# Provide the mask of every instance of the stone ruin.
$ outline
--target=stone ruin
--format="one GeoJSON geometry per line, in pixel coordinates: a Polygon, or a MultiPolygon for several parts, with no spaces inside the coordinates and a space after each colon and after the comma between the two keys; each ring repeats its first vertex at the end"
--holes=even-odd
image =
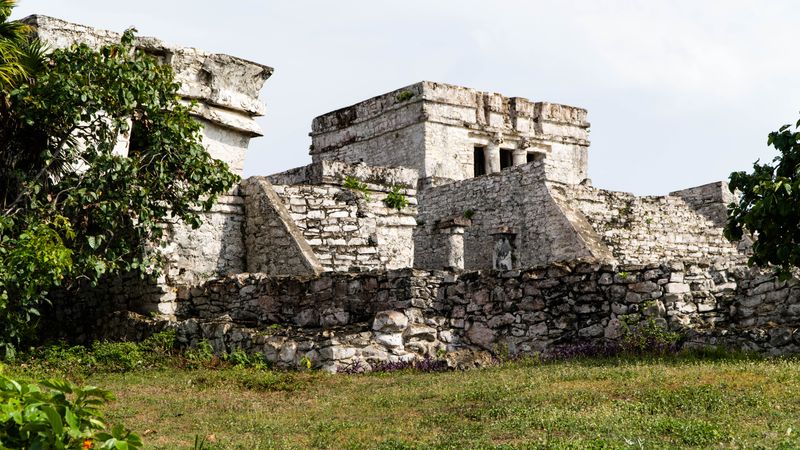
{"type": "MultiPolygon", "coordinates": [[[[144,283],[129,275],[111,279],[79,301],[57,303],[49,317],[74,338],[140,339],[158,330],[173,329],[187,346],[207,339],[218,352],[240,349],[261,354],[281,367],[295,367],[303,360],[323,369],[444,356],[454,365],[482,364],[492,353],[532,354],[563,345],[618,339],[623,325],[651,321],[685,335],[684,346],[729,346],[776,355],[800,351],[800,287],[797,280],[779,281],[770,272],[746,267],[747,242],[729,243],[722,235],[727,205],[734,199],[724,181],[657,196],[640,197],[593,187],[588,177],[589,125],[585,109],[423,81],[315,118],[312,123],[311,165],[276,174],[245,179],[207,213],[200,229],[172,225],[162,276],[144,283]],[[400,192],[409,204],[398,208],[385,199],[400,192]]],[[[185,98],[199,101],[195,117],[204,125],[204,142],[210,153],[241,175],[249,140],[262,134],[253,119],[266,111],[257,95],[273,69],[241,59],[168,45],[153,38],[138,38],[137,46],[175,68],[185,98]]],[[[120,38],[118,34],[37,15],[26,19],[53,48],[80,42],[95,46],[120,38]]]]}

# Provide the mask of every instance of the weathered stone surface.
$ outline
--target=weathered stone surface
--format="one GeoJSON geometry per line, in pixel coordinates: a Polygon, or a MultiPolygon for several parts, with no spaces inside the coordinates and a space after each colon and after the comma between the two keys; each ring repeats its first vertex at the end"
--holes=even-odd
{"type": "Polygon", "coordinates": [[[496,334],[492,329],[480,322],[475,322],[467,329],[466,334],[467,339],[472,343],[487,350],[495,350],[494,345],[496,338],[496,334]]]}
{"type": "Polygon", "coordinates": [[[396,333],[404,331],[408,325],[408,318],[402,313],[398,311],[381,311],[376,314],[372,327],[373,330],[385,333],[396,333]]]}

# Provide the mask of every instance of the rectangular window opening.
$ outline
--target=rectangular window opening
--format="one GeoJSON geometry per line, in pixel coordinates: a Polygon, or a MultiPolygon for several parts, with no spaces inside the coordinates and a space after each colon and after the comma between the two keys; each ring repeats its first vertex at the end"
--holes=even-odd
{"type": "Polygon", "coordinates": [[[474,175],[475,177],[483,175],[486,173],[485,166],[485,156],[484,147],[480,146],[474,146],[474,175]]]}
{"type": "Polygon", "coordinates": [[[500,166],[501,170],[509,167],[513,166],[513,151],[506,149],[500,149],[500,166]]]}
{"type": "Polygon", "coordinates": [[[527,153],[527,162],[529,163],[535,161],[540,161],[543,159],[543,155],[540,153],[534,152],[531,152],[527,153]]]}

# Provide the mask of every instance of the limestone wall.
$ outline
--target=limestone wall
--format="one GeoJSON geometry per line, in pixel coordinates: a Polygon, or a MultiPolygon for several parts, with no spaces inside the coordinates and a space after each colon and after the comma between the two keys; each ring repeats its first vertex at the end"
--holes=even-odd
{"type": "Polygon", "coordinates": [[[324,161],[268,177],[252,177],[243,183],[247,215],[244,238],[247,255],[247,267],[249,272],[261,272],[273,275],[312,275],[324,271],[356,271],[410,267],[413,262],[414,249],[412,236],[416,212],[416,191],[408,186],[416,181],[416,171],[402,168],[383,168],[324,161]],[[408,206],[398,209],[388,207],[383,201],[395,186],[408,200],[408,206]],[[364,190],[345,187],[347,179],[355,180],[363,185],[364,190]]]}
{"type": "Polygon", "coordinates": [[[415,238],[416,255],[415,266],[422,268],[445,268],[443,259],[446,234],[438,230],[438,222],[453,217],[466,217],[472,219],[472,226],[465,230],[464,239],[465,269],[491,269],[495,240],[492,235],[504,226],[516,235],[515,267],[531,267],[551,262],[584,258],[610,259],[611,255],[582,216],[567,205],[562,205],[554,201],[544,175],[545,168],[542,162],[533,162],[526,165],[510,168],[497,173],[423,190],[419,194],[420,207],[415,238]]]}
{"type": "Polygon", "coordinates": [[[166,282],[171,285],[189,285],[201,283],[212,277],[224,276],[242,272],[246,270],[244,262],[245,249],[243,243],[242,227],[245,219],[243,198],[238,195],[221,196],[209,212],[201,214],[202,224],[197,230],[181,223],[173,224],[168,227],[168,246],[161,251],[167,258],[167,265],[165,270],[166,282]]]}
{"type": "Polygon", "coordinates": [[[504,96],[441,83],[421,82],[315,118],[312,125],[312,156],[314,161],[326,160],[361,161],[371,165],[411,167],[417,170],[425,185],[439,185],[445,180],[462,180],[474,177],[474,151],[476,146],[493,146],[491,153],[498,157],[501,149],[512,151],[528,152],[546,156],[546,172],[548,179],[569,183],[578,183],[587,177],[588,126],[584,109],[542,102],[535,103],[522,98],[504,96]]]}
{"type": "MultiPolygon", "coordinates": [[[[553,185],[552,190],[560,203],[575,206],[588,220],[592,227],[620,262],[637,264],[676,260],[706,262],[721,258],[735,261],[741,259],[736,246],[725,239],[719,225],[680,197],[674,196],[652,197],[637,197],[629,193],[608,191],[585,186],[553,185]]],[[[702,207],[708,210],[724,205],[712,203],[702,207]]]]}

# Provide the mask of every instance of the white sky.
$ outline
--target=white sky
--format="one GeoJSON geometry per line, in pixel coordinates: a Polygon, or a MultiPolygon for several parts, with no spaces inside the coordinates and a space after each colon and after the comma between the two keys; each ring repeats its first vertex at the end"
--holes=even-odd
{"type": "Polygon", "coordinates": [[[521,1],[425,0],[383,1],[376,0],[260,1],[155,0],[120,1],[98,0],[20,0],[14,18],[40,13],[91,26],[121,31],[135,25],[140,33],[175,43],[238,56],[276,68],[261,93],[269,112],[260,121],[266,136],[252,141],[244,175],[267,174],[309,163],[310,123],[315,116],[421,80],[444,82],[531,99],[587,107],[591,124],[590,175],[595,186],[644,194],[659,194],[726,178],[732,170],[749,170],[755,159],[771,160],[773,153],[766,146],[766,135],[783,124],[796,122],[800,108],[800,5],[795,1],[688,0],[684,1],[584,0],[521,1]]]}

